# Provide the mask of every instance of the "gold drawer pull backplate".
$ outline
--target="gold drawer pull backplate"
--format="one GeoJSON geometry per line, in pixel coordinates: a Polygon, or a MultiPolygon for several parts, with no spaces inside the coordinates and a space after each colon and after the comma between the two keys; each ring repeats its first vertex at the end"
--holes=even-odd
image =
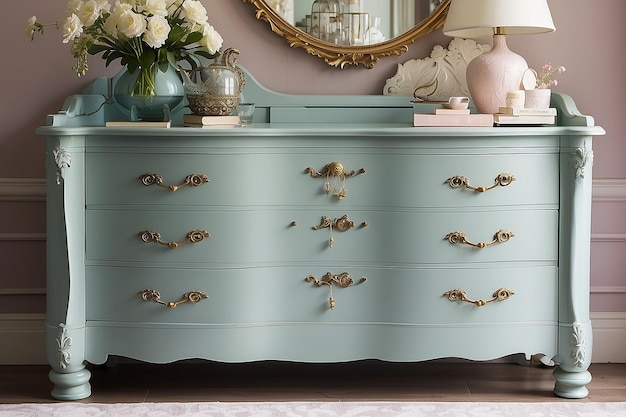
{"type": "Polygon", "coordinates": [[[466,297],[467,294],[465,290],[459,289],[454,289],[446,292],[442,295],[446,297],[451,301],[460,301],[469,303],[473,304],[478,307],[481,307],[485,305],[494,301],[504,301],[508,299],[515,294],[515,291],[510,289],[504,288],[500,288],[494,292],[491,299],[487,300],[471,300],[466,297]]]}
{"type": "Polygon", "coordinates": [[[477,192],[484,192],[492,189],[498,186],[507,186],[511,184],[515,180],[514,176],[508,173],[500,173],[495,179],[495,183],[490,186],[481,186],[477,187],[470,185],[468,178],[464,176],[453,176],[445,181],[453,188],[465,188],[473,190],[477,192]]]}
{"type": "MultiPolygon", "coordinates": [[[[312,226],[312,230],[319,230],[327,228],[329,229],[329,247],[332,247],[334,242],[333,234],[333,230],[344,232],[349,230],[355,227],[355,223],[348,218],[348,215],[343,215],[342,217],[333,219],[332,220],[326,216],[322,216],[320,224],[316,226],[312,226]]],[[[368,223],[363,221],[360,225],[361,228],[367,227],[368,223]]]]}
{"type": "Polygon", "coordinates": [[[193,304],[197,303],[204,299],[207,299],[208,297],[205,293],[198,291],[191,291],[184,294],[181,300],[174,302],[167,302],[161,301],[160,297],[160,293],[155,290],[147,289],[137,293],[145,302],[151,301],[165,306],[169,308],[176,308],[178,305],[189,302],[193,304]]]}
{"type": "Polygon", "coordinates": [[[342,199],[347,196],[347,189],[345,183],[345,179],[356,175],[366,173],[364,168],[359,169],[358,172],[354,170],[347,172],[344,167],[340,162],[331,162],[325,166],[320,172],[311,167],[306,168],[305,172],[310,173],[311,177],[316,178],[325,177],[326,181],[325,186],[326,194],[330,194],[332,188],[332,196],[342,199]],[[332,181],[332,187],[331,186],[331,179],[332,181]]]}
{"type": "MultiPolygon", "coordinates": [[[[333,297],[333,285],[336,285],[342,288],[347,288],[353,285],[354,281],[346,271],[338,275],[334,275],[329,272],[322,276],[320,280],[311,275],[308,276],[304,279],[308,282],[312,282],[316,287],[320,287],[324,285],[329,286],[330,291],[329,304],[329,308],[334,311],[336,303],[333,297]]],[[[366,282],[367,278],[365,277],[361,277],[358,283],[366,282]]]]}
{"type": "Polygon", "coordinates": [[[478,248],[484,248],[492,245],[498,243],[504,243],[508,241],[515,236],[513,232],[506,230],[502,229],[495,233],[492,242],[486,242],[473,243],[467,240],[465,232],[456,231],[447,234],[444,239],[448,240],[452,244],[466,244],[478,248]]]}
{"type": "Polygon", "coordinates": [[[204,230],[194,230],[190,231],[187,235],[187,240],[180,242],[168,242],[161,240],[161,236],[159,232],[149,231],[151,230],[146,230],[139,233],[140,238],[146,243],[153,242],[157,243],[164,246],[174,249],[187,244],[194,243],[198,243],[202,241],[206,238],[210,238],[210,234],[204,230]]]}
{"type": "Polygon", "coordinates": [[[188,186],[196,187],[208,182],[210,181],[207,176],[203,174],[192,174],[187,176],[182,184],[178,185],[167,185],[163,184],[163,180],[160,174],[152,173],[154,174],[145,174],[139,177],[142,183],[146,186],[156,185],[162,188],[167,189],[174,192],[181,188],[188,186]]]}

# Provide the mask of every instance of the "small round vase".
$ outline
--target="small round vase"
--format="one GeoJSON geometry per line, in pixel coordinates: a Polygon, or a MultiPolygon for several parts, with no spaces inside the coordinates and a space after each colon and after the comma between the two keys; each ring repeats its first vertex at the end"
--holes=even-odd
{"type": "Polygon", "coordinates": [[[132,74],[124,68],[114,87],[113,96],[115,102],[125,114],[129,116],[131,121],[171,121],[171,112],[182,103],[185,93],[183,84],[174,68],[170,64],[165,72],[159,70],[156,66],[151,68],[139,68],[132,74]]]}

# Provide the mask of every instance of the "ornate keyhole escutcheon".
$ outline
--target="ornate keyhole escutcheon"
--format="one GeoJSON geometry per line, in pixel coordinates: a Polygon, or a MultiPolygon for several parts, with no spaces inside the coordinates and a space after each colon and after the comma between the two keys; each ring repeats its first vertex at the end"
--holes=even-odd
{"type": "MultiPolygon", "coordinates": [[[[313,230],[329,229],[329,247],[333,247],[334,240],[333,235],[333,230],[341,232],[345,232],[355,227],[355,223],[349,219],[347,214],[339,218],[331,219],[327,216],[322,216],[320,224],[312,227],[313,230]]],[[[361,228],[364,228],[368,226],[368,222],[362,222],[360,225],[361,228]]]]}
{"type": "MultiPolygon", "coordinates": [[[[336,302],[333,296],[333,284],[341,288],[346,288],[350,287],[354,284],[354,280],[353,280],[346,271],[337,275],[328,272],[322,276],[320,280],[311,275],[307,276],[304,280],[308,282],[313,282],[314,286],[317,287],[328,286],[330,291],[329,302],[329,310],[335,310],[336,302]]],[[[363,277],[359,279],[358,284],[363,283],[367,281],[367,277],[363,277]]]]}
{"type": "Polygon", "coordinates": [[[332,195],[341,200],[347,196],[346,179],[354,176],[358,174],[364,174],[366,169],[362,168],[357,171],[354,170],[346,171],[342,163],[334,161],[326,165],[319,171],[318,171],[311,167],[306,167],[305,172],[310,174],[314,178],[326,178],[325,188],[326,194],[330,194],[332,190],[332,195]]]}

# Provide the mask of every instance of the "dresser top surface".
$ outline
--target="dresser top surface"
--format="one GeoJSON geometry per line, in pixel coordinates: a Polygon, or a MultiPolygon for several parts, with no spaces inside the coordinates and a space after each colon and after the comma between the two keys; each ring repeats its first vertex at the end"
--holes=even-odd
{"type": "Polygon", "coordinates": [[[170,128],[79,126],[43,126],[36,131],[40,134],[49,136],[78,135],[118,136],[171,136],[194,137],[286,137],[336,136],[349,137],[412,137],[416,138],[435,137],[516,137],[568,135],[573,136],[604,135],[604,130],[598,126],[558,126],[524,127],[414,127],[409,123],[259,123],[255,123],[250,127],[186,127],[174,125],[170,128]]]}
{"type": "Polygon", "coordinates": [[[371,137],[401,137],[412,138],[435,137],[535,137],[560,135],[573,136],[589,136],[604,135],[604,130],[594,124],[593,117],[581,114],[570,96],[553,92],[551,106],[557,109],[557,124],[553,126],[457,127],[413,127],[413,113],[431,113],[439,105],[431,103],[414,104],[411,97],[366,95],[362,96],[336,95],[293,95],[274,92],[260,85],[251,74],[246,72],[245,101],[256,103],[253,126],[248,128],[210,126],[206,128],[183,127],[183,114],[190,111],[185,106],[172,110],[172,128],[122,127],[105,127],[106,121],[129,120],[109,98],[116,79],[101,78],[96,80],[81,93],[68,97],[59,113],[48,116],[45,126],[37,130],[39,134],[51,136],[74,135],[207,137],[310,137],[314,136],[371,137]]]}

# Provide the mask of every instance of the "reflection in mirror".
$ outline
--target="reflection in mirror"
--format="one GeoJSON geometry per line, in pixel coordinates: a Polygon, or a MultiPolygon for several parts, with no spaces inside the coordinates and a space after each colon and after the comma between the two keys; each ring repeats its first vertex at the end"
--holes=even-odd
{"type": "Polygon", "coordinates": [[[368,68],[372,68],[375,62],[383,57],[402,54],[408,50],[408,45],[443,25],[450,0],[242,0],[254,5],[257,10],[256,17],[269,23],[272,31],[285,38],[291,47],[302,47],[310,54],[324,59],[327,64],[342,68],[347,65],[356,65],[361,64],[368,68]]]}
{"type": "Polygon", "coordinates": [[[418,23],[429,17],[437,7],[441,4],[442,0],[265,0],[270,7],[289,24],[314,37],[331,43],[343,45],[365,45],[378,43],[399,36],[415,27],[418,23]]]}

